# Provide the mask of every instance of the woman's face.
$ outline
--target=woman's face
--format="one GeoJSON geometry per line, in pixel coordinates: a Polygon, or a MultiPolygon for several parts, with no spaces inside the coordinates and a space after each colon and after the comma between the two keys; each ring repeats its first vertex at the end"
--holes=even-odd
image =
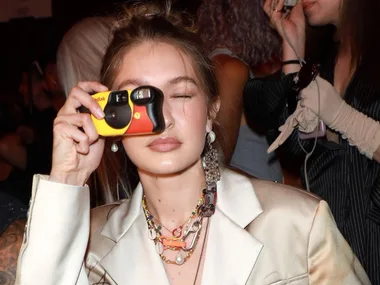
{"type": "Polygon", "coordinates": [[[308,21],[311,26],[321,26],[325,25],[330,24],[337,26],[339,25],[340,14],[342,3],[343,5],[343,0],[302,0],[303,9],[308,21]]]}
{"type": "Polygon", "coordinates": [[[163,112],[165,120],[166,128],[164,132],[158,135],[134,136],[122,138],[123,145],[129,157],[140,170],[158,175],[170,175],[183,171],[199,161],[205,142],[206,133],[211,130],[212,122],[208,118],[208,111],[206,97],[201,87],[197,76],[190,62],[190,58],[174,46],[164,43],[145,42],[130,49],[125,55],[119,72],[113,86],[113,90],[133,89],[142,85],[152,85],[162,90],[164,94],[163,112]]]}

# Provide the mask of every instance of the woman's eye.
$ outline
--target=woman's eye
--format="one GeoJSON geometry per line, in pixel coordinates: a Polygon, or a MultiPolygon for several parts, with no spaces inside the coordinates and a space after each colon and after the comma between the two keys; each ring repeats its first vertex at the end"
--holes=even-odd
{"type": "Polygon", "coordinates": [[[172,97],[177,98],[191,98],[192,96],[184,94],[177,94],[179,95],[175,95],[172,97]]]}

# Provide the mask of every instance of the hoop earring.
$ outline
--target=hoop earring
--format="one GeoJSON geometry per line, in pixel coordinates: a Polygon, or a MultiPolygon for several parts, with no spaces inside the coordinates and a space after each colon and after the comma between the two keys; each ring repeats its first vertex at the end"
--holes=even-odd
{"type": "Polygon", "coordinates": [[[119,150],[118,144],[116,142],[112,142],[114,143],[111,145],[111,151],[115,153],[119,150]]]}
{"type": "Polygon", "coordinates": [[[202,207],[203,209],[204,217],[208,217],[212,216],[215,212],[216,203],[217,195],[217,183],[220,179],[220,172],[218,160],[218,153],[217,149],[213,148],[212,144],[216,138],[215,132],[211,131],[207,134],[205,150],[202,162],[203,167],[205,172],[206,188],[203,190],[205,203],[202,207]]]}

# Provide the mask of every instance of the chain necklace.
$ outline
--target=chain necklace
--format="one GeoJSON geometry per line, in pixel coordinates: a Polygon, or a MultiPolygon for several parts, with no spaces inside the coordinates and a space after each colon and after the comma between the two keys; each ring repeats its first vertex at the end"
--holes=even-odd
{"type": "Polygon", "coordinates": [[[144,194],[142,200],[142,201],[144,212],[146,212],[147,216],[152,219],[152,221],[156,228],[160,231],[161,231],[163,227],[165,229],[172,234],[173,237],[177,238],[181,237],[183,228],[187,229],[188,228],[190,223],[196,216],[199,208],[202,204],[204,200],[203,196],[199,199],[196,207],[187,220],[187,221],[180,226],[175,228],[176,229],[171,230],[166,227],[157,219],[152,215],[146,205],[146,198],[144,194]],[[154,220],[155,221],[157,222],[155,224],[154,220]]]}
{"type": "Polygon", "coordinates": [[[210,218],[208,218],[207,221],[207,223],[204,238],[203,242],[199,259],[197,266],[196,273],[194,279],[193,285],[195,285],[198,278],[200,268],[201,262],[202,264],[202,259],[204,252],[205,246],[208,236],[208,232],[210,220],[210,218]]]}
{"type": "Polygon", "coordinates": [[[157,252],[163,261],[168,264],[182,265],[190,258],[199,239],[200,233],[202,226],[203,216],[201,207],[204,203],[204,194],[199,200],[195,209],[191,214],[188,220],[181,226],[176,228],[171,232],[173,236],[171,237],[165,236],[161,234],[162,226],[160,223],[156,225],[153,220],[156,220],[147,208],[145,195],[142,196],[142,204],[148,227],[148,235],[150,239],[154,241],[157,252]],[[179,251],[174,261],[167,258],[164,254],[164,250],[179,251]],[[187,240],[191,235],[192,238],[189,246],[187,240]],[[182,229],[186,225],[185,229],[182,236],[182,229]],[[191,221],[195,218],[195,221],[191,221]]]}

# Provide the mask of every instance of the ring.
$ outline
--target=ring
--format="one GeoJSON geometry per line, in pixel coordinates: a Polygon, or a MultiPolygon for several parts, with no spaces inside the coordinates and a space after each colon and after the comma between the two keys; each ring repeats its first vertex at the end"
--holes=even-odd
{"type": "Polygon", "coordinates": [[[281,10],[275,9],[271,9],[275,12],[283,12],[281,10]]]}

